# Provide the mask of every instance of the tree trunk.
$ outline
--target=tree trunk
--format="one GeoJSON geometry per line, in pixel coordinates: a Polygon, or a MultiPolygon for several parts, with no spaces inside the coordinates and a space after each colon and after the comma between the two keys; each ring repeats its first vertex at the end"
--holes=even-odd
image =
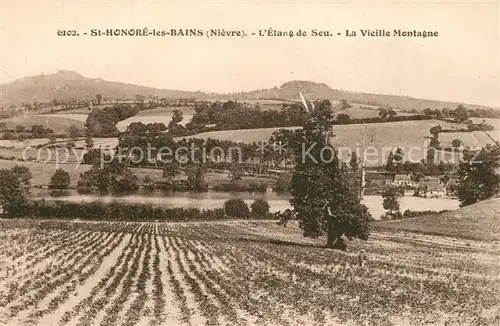
{"type": "Polygon", "coordinates": [[[332,221],[328,221],[327,240],[327,248],[336,249],[345,251],[347,247],[345,242],[343,238],[342,239],[342,234],[338,232],[335,228],[332,221]]]}
{"type": "Polygon", "coordinates": [[[327,237],[327,248],[333,249],[336,242],[338,238],[338,237],[333,236],[330,232],[328,232],[327,237]]]}
{"type": "Polygon", "coordinates": [[[335,233],[333,225],[333,223],[330,218],[327,226],[327,248],[334,248],[334,244],[336,243],[338,238],[338,234],[335,233]]]}

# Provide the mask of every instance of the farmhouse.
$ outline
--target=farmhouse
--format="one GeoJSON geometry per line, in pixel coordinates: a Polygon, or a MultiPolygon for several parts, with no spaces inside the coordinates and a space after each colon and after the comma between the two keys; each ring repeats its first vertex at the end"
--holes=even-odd
{"type": "Polygon", "coordinates": [[[432,197],[441,197],[445,195],[446,191],[445,187],[441,184],[440,180],[436,177],[427,177],[423,179],[420,181],[419,192],[420,196],[427,197],[427,198],[432,197]]]}
{"type": "MultiPolygon", "coordinates": [[[[390,185],[393,180],[393,177],[391,173],[381,172],[367,171],[366,175],[365,194],[369,195],[370,194],[381,194],[388,185],[390,185]]],[[[358,177],[360,173],[356,173],[358,177]]],[[[358,185],[360,183],[358,180],[358,185]]]]}
{"type": "Polygon", "coordinates": [[[393,186],[402,187],[415,187],[416,185],[411,179],[410,175],[408,174],[396,174],[392,183],[393,186]]]}

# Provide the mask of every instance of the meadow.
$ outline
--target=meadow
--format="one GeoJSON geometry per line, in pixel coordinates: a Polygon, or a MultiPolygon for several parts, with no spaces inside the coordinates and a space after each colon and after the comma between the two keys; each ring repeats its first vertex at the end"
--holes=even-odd
{"type": "Polygon", "coordinates": [[[272,221],[244,221],[169,223],[0,220],[0,322],[4,324],[34,325],[355,325],[492,325],[499,321],[498,290],[499,251],[488,242],[413,234],[404,236],[390,232],[375,232],[367,242],[350,242],[347,253],[323,248],[324,240],[303,238],[297,224],[292,222],[285,228],[272,221]],[[366,266],[358,268],[356,256],[362,247],[369,257],[366,266]]]}
{"type": "MultiPolygon", "coordinates": [[[[400,146],[406,154],[413,147],[411,157],[406,158],[414,162],[419,162],[426,154],[426,149],[429,145],[431,136],[429,129],[439,124],[445,129],[458,129],[461,125],[443,121],[433,120],[423,120],[421,121],[406,121],[368,124],[334,125],[333,130],[334,137],[330,138],[330,143],[336,147],[345,147],[341,152],[342,158],[347,158],[351,151],[362,152],[363,136],[365,140],[365,145],[372,148],[368,155],[367,166],[378,166],[384,164],[389,153],[400,146]]],[[[239,142],[266,142],[273,133],[281,128],[264,128],[262,129],[254,129],[215,131],[198,134],[192,137],[207,139],[209,138],[239,142]]],[[[484,137],[479,142],[477,137],[468,135],[469,139],[464,138],[466,146],[470,141],[471,145],[491,143],[491,139],[482,133],[484,137]]],[[[438,162],[442,160],[450,162],[457,159],[453,153],[445,152],[438,152],[438,162]]],[[[296,129],[300,127],[292,127],[287,129],[296,129]]]]}
{"type": "MultiPolygon", "coordinates": [[[[355,103],[351,103],[351,107],[344,110],[339,110],[335,111],[335,115],[342,114],[340,113],[349,115],[352,119],[371,118],[379,117],[379,111],[377,110],[381,107],[361,104],[355,103]]],[[[410,113],[397,110],[397,116],[406,116],[415,115],[414,113],[410,113]]]]}
{"type": "Polygon", "coordinates": [[[125,131],[130,124],[134,122],[141,122],[145,124],[152,123],[162,123],[166,126],[168,126],[172,119],[174,109],[183,112],[183,121],[179,124],[184,125],[190,122],[195,112],[193,107],[173,107],[175,106],[163,107],[161,106],[156,108],[152,109],[141,110],[137,115],[131,117],[117,123],[117,127],[119,131],[125,131]]]}
{"type": "Polygon", "coordinates": [[[192,115],[196,112],[195,111],[193,106],[170,106],[166,107],[164,106],[160,106],[153,109],[140,110],[137,116],[155,116],[168,114],[166,115],[172,115],[174,110],[178,110],[180,111],[185,115],[192,115]]]}
{"type": "Polygon", "coordinates": [[[32,114],[26,115],[17,116],[9,119],[1,120],[7,124],[7,128],[11,129],[15,129],[16,125],[23,125],[26,129],[30,129],[32,125],[41,125],[47,128],[53,129],[55,133],[67,133],[70,126],[74,125],[82,130],[86,119],[86,115],[80,114],[45,114],[43,115],[32,114]]]}
{"type": "Polygon", "coordinates": [[[495,129],[497,130],[489,131],[486,132],[493,140],[498,141],[500,142],[500,129],[495,129]]]}
{"type": "MultiPolygon", "coordinates": [[[[93,166],[85,164],[77,164],[77,156],[72,155],[67,163],[62,163],[56,164],[56,161],[44,162],[26,162],[10,160],[0,160],[0,168],[9,169],[17,165],[27,166],[32,173],[33,177],[31,180],[31,186],[45,186],[49,184],[52,176],[58,168],[62,168],[69,173],[71,182],[70,187],[76,187],[80,174],[90,169],[93,166]]],[[[145,168],[130,168],[136,174],[140,183],[148,176],[153,180],[158,181],[163,181],[163,173],[161,169],[145,168]]],[[[215,185],[230,182],[231,178],[230,173],[208,172],[205,175],[205,181],[210,185],[215,185]]],[[[243,176],[240,183],[245,184],[255,183],[256,184],[264,183],[270,186],[274,184],[275,178],[269,178],[249,176],[243,176]]],[[[174,179],[186,179],[185,174],[180,174],[174,179]]],[[[61,151],[61,158],[66,153],[61,151]]],[[[46,159],[46,156],[42,156],[42,159],[46,159]]],[[[1,148],[0,153],[2,153],[1,148]]]]}
{"type": "Polygon", "coordinates": [[[494,127],[494,130],[485,132],[490,138],[491,140],[500,141],[500,119],[486,118],[471,118],[471,120],[475,123],[480,123],[484,121],[494,127]]]}
{"type": "MultiPolygon", "coordinates": [[[[162,123],[166,126],[168,126],[172,119],[173,113],[164,113],[160,115],[137,115],[118,122],[116,125],[117,129],[122,132],[126,130],[129,125],[134,122],[142,122],[143,124],[154,123],[162,123]]],[[[184,125],[191,121],[193,115],[184,114],[184,118],[179,124],[184,125]]]]}
{"type": "MultiPolygon", "coordinates": [[[[487,144],[494,144],[494,138],[485,131],[474,131],[470,132],[448,132],[439,134],[439,139],[442,147],[451,147],[453,139],[458,139],[462,141],[462,143],[473,148],[477,148],[482,147],[487,144]]],[[[495,133],[495,130],[490,132],[495,133]]]]}
{"type": "MultiPolygon", "coordinates": [[[[55,162],[49,162],[45,163],[37,162],[22,162],[16,161],[0,160],[0,164],[1,168],[9,169],[17,165],[27,166],[32,173],[33,177],[31,180],[31,186],[45,186],[49,184],[51,178],[57,169],[61,168],[68,172],[70,176],[70,187],[76,187],[80,174],[90,169],[93,166],[84,164],[76,164],[76,160],[72,162],[56,164],[55,162]]],[[[142,181],[147,174],[154,180],[162,180],[162,170],[156,169],[132,168],[132,170],[137,176],[139,181],[142,181]]]]}
{"type": "Polygon", "coordinates": [[[458,237],[477,240],[489,241],[498,246],[500,242],[500,222],[498,218],[498,213],[500,209],[500,198],[488,200],[462,208],[458,210],[453,210],[436,215],[392,221],[380,221],[376,223],[377,230],[396,231],[404,231],[417,232],[445,236],[458,237]]]}
{"type": "Polygon", "coordinates": [[[485,122],[488,124],[492,125],[495,129],[500,129],[500,119],[488,118],[471,118],[471,120],[475,123],[480,123],[484,121],[485,122]]]}
{"type": "MultiPolygon", "coordinates": [[[[49,113],[50,114],[76,114],[81,115],[79,114],[87,115],[90,111],[88,107],[89,106],[85,106],[77,108],[65,109],[61,106],[59,106],[54,108],[54,111],[49,113]]],[[[106,104],[94,105],[93,108],[102,109],[102,108],[114,105],[114,103],[108,103],[110,104],[106,104]]]]}

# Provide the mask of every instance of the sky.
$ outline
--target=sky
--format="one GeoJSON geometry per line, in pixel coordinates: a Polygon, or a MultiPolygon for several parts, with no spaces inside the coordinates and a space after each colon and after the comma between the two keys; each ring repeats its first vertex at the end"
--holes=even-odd
{"type": "Polygon", "coordinates": [[[325,83],[333,88],[354,91],[412,96],[422,98],[499,106],[500,26],[498,2],[471,3],[465,2],[414,3],[388,2],[375,3],[313,2],[245,2],[213,1],[204,3],[184,2],[163,3],[131,1],[68,1],[12,2],[0,0],[0,84],[27,76],[53,73],[61,69],[76,71],[86,77],[131,83],[159,88],[216,92],[235,92],[274,87],[291,80],[308,80],[325,83]],[[76,30],[81,33],[94,29],[145,28],[166,30],[184,28],[243,30],[249,33],[271,28],[278,30],[324,30],[343,35],[330,37],[267,37],[249,36],[244,38],[168,37],[57,37],[58,29],[76,30]],[[348,38],[343,36],[347,30],[375,29],[430,30],[439,32],[438,38],[348,38]]]}

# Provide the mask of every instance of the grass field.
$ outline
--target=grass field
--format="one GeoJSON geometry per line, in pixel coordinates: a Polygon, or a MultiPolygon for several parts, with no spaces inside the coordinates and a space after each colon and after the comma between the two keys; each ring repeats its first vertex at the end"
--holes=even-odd
{"type": "MultiPolygon", "coordinates": [[[[117,123],[117,127],[119,131],[125,131],[129,124],[133,122],[142,122],[145,124],[157,122],[162,122],[167,126],[172,118],[173,110],[178,109],[182,111],[184,115],[184,119],[180,124],[186,124],[191,120],[194,113],[193,107],[160,107],[153,109],[140,111],[137,115],[126,119],[117,123]]],[[[68,121],[78,121],[82,123],[81,128],[86,120],[90,111],[86,108],[80,108],[61,112],[56,112],[46,115],[41,116],[43,117],[47,117],[49,125],[55,119],[61,122],[68,121]]],[[[111,105],[101,105],[95,107],[101,108],[111,105]]]]}
{"type": "MultiPolygon", "coordinates": [[[[134,122],[141,122],[145,124],[152,123],[163,123],[166,127],[170,123],[172,119],[173,113],[164,113],[157,115],[136,115],[121,121],[116,124],[117,129],[120,131],[125,131],[130,124],[134,122]]],[[[193,116],[194,115],[184,114],[183,119],[179,124],[184,125],[190,122],[193,116]]]]}
{"type": "MultiPolygon", "coordinates": [[[[27,147],[37,146],[47,144],[51,141],[47,138],[38,138],[36,139],[26,139],[22,141],[14,140],[9,140],[1,139],[0,142],[0,146],[3,147],[10,148],[23,149],[27,147]]],[[[60,140],[62,139],[57,139],[60,140]]]]}
{"type": "Polygon", "coordinates": [[[142,110],[136,115],[139,116],[155,116],[167,114],[168,115],[172,115],[174,110],[178,110],[182,112],[183,114],[187,115],[191,115],[195,114],[194,107],[190,106],[181,106],[177,107],[173,106],[165,107],[161,106],[153,109],[142,110]]]}
{"type": "MultiPolygon", "coordinates": [[[[30,183],[34,186],[41,186],[50,184],[50,179],[57,169],[58,168],[62,168],[70,174],[71,187],[76,187],[80,174],[91,168],[90,165],[71,163],[57,165],[54,163],[23,162],[0,160],[0,167],[9,169],[17,165],[27,166],[31,170],[33,177],[30,183]]],[[[147,174],[154,180],[162,180],[162,171],[157,169],[132,168],[132,170],[138,177],[141,182],[147,174]]]]}
{"type": "MultiPolygon", "coordinates": [[[[61,107],[56,108],[53,113],[50,113],[50,115],[59,114],[75,114],[79,115],[81,114],[88,115],[90,111],[88,107],[86,105],[85,107],[70,109],[64,109],[61,107]]],[[[113,106],[115,104],[102,104],[100,105],[94,105],[93,108],[101,109],[105,107],[113,106]]]]}
{"type": "MultiPolygon", "coordinates": [[[[70,163],[56,165],[55,162],[40,163],[36,162],[25,162],[4,160],[0,160],[0,167],[3,168],[9,169],[17,165],[27,166],[31,170],[33,177],[30,183],[34,186],[41,186],[48,185],[52,176],[58,168],[61,168],[68,172],[70,176],[71,186],[75,187],[79,178],[80,174],[91,168],[91,165],[80,164],[76,164],[76,156],[72,156],[70,163]]],[[[136,168],[132,168],[132,170],[137,176],[141,183],[147,174],[152,180],[159,181],[163,181],[162,170],[158,169],[136,168]]],[[[207,172],[205,175],[205,180],[209,185],[213,185],[230,182],[231,178],[229,174],[221,173],[207,172]]],[[[264,183],[267,185],[273,185],[276,179],[268,178],[263,178],[248,176],[243,176],[241,182],[243,184],[255,183],[257,184],[264,183]]],[[[188,177],[182,175],[178,179],[184,179],[188,177]]]]}
{"type": "Polygon", "coordinates": [[[497,130],[489,131],[486,132],[493,140],[498,141],[500,142],[500,129],[495,129],[497,130]]]}
{"type": "Polygon", "coordinates": [[[324,239],[311,240],[303,237],[295,222],[285,228],[277,226],[274,221],[245,221],[198,223],[154,223],[0,220],[0,323],[22,325],[370,325],[490,325],[498,323],[499,251],[486,242],[417,235],[398,236],[393,233],[375,233],[368,242],[351,241],[347,253],[323,249],[324,239]],[[362,247],[367,251],[368,264],[362,268],[356,267],[356,254],[362,247]]]}
{"type": "Polygon", "coordinates": [[[395,221],[380,221],[375,224],[377,230],[407,231],[428,233],[432,234],[459,237],[489,241],[500,241],[500,220],[498,216],[500,209],[500,198],[485,201],[456,210],[431,216],[406,219],[395,221]]]}
{"type": "MultiPolygon", "coordinates": [[[[31,170],[33,177],[30,183],[34,186],[36,185],[41,186],[50,184],[50,179],[57,169],[58,168],[62,168],[70,174],[71,187],[76,187],[80,174],[91,168],[90,165],[71,163],[57,165],[54,163],[23,162],[0,160],[0,167],[10,169],[16,165],[22,165],[26,166],[31,170]]],[[[132,168],[132,170],[137,176],[140,182],[141,182],[147,174],[154,180],[162,180],[162,171],[158,169],[132,168]]]]}
{"type": "Polygon", "coordinates": [[[496,130],[500,129],[500,119],[486,118],[471,118],[471,120],[475,123],[480,123],[484,121],[488,124],[492,125],[496,130]]]}
{"type": "Polygon", "coordinates": [[[66,133],[71,125],[75,125],[79,128],[83,128],[85,120],[83,120],[82,115],[70,114],[47,114],[43,115],[29,115],[19,116],[1,121],[7,123],[7,127],[14,129],[18,125],[23,125],[26,129],[30,129],[33,124],[42,125],[46,128],[51,128],[57,133],[66,133]]]}
{"type": "MultiPolygon", "coordinates": [[[[139,111],[139,113],[132,117],[118,123],[117,127],[120,131],[124,131],[128,125],[132,122],[140,121],[146,124],[152,122],[163,122],[166,126],[170,121],[174,110],[180,110],[186,116],[182,124],[188,123],[191,119],[194,112],[194,107],[156,107],[158,108],[139,111]]],[[[45,116],[64,119],[75,120],[85,123],[86,120],[90,111],[86,108],[79,108],[77,109],[66,110],[61,112],[56,111],[51,114],[45,116]]],[[[107,106],[112,106],[112,104],[104,105],[94,106],[94,108],[103,108],[107,106]]]]}
{"type": "Polygon", "coordinates": [[[45,147],[40,149],[21,147],[12,147],[6,148],[0,147],[0,155],[3,157],[9,158],[13,157],[18,160],[22,160],[44,162],[53,163],[57,160],[60,162],[64,162],[75,163],[81,161],[82,150],[74,149],[68,152],[63,148],[54,149],[45,147]],[[59,159],[58,160],[57,155],[59,155],[59,159]]]}
{"type": "Polygon", "coordinates": [[[471,121],[472,119],[474,123],[481,123],[483,120],[488,124],[492,125],[494,128],[494,130],[485,132],[490,138],[491,141],[495,140],[496,141],[500,141],[500,119],[484,118],[471,118],[471,121]]]}
{"type": "Polygon", "coordinates": [[[21,162],[15,161],[0,160],[0,164],[1,168],[9,169],[17,165],[27,166],[31,170],[33,177],[30,183],[34,186],[48,185],[50,183],[50,179],[57,169],[57,168],[61,168],[69,173],[71,182],[70,186],[75,187],[81,173],[87,170],[92,166],[88,165],[78,165],[74,163],[62,164],[58,166],[54,163],[21,162]]]}
{"type": "MultiPolygon", "coordinates": [[[[107,138],[103,138],[95,137],[97,138],[93,138],[94,149],[95,148],[107,148],[111,149],[115,148],[118,144],[118,138],[112,137],[107,138]]],[[[81,148],[86,148],[86,144],[84,139],[79,139],[81,140],[74,141],[76,147],[81,148]]]]}
{"type": "MultiPolygon", "coordinates": [[[[353,103],[351,107],[347,109],[343,110],[336,111],[335,114],[336,115],[343,113],[343,114],[347,114],[352,118],[372,118],[379,117],[379,110],[378,112],[379,107],[353,103]]],[[[399,111],[397,111],[397,116],[406,116],[413,115],[415,114],[399,111]]]]}
{"type": "MultiPolygon", "coordinates": [[[[463,132],[441,133],[439,135],[439,139],[442,147],[451,147],[451,144],[454,139],[460,139],[466,146],[470,146],[472,148],[477,148],[482,147],[487,144],[494,144],[494,140],[486,132],[482,131],[475,131],[471,132],[463,132]]],[[[495,133],[495,131],[492,132],[495,133]]]]}
{"type": "MultiPolygon", "coordinates": [[[[366,140],[367,146],[373,148],[369,152],[367,166],[376,166],[384,164],[389,153],[399,147],[403,148],[407,159],[416,162],[425,157],[426,149],[430,141],[431,136],[429,132],[430,128],[439,124],[446,128],[460,128],[460,125],[441,121],[431,120],[425,120],[421,121],[411,121],[370,124],[337,125],[333,127],[334,138],[331,138],[331,145],[338,147],[345,147],[341,152],[342,156],[347,158],[349,152],[356,151],[362,154],[362,147],[363,133],[367,134],[366,139],[371,139],[371,141],[366,140]]],[[[252,129],[206,132],[192,137],[208,139],[209,138],[242,142],[254,142],[267,141],[274,131],[281,128],[265,128],[263,129],[252,129]]],[[[438,154],[440,159],[447,161],[451,161],[455,154],[443,152],[438,154]]],[[[491,143],[491,139],[484,135],[483,144],[491,143]]],[[[477,137],[472,137],[468,139],[475,144],[478,144],[477,137]]]]}

